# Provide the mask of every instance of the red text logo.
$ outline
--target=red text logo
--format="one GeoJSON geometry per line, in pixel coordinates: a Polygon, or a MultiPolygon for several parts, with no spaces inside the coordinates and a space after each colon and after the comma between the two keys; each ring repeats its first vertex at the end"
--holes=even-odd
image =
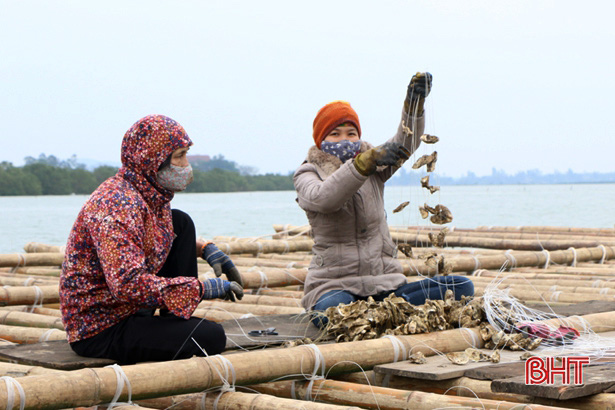
{"type": "Polygon", "coordinates": [[[533,356],[529,358],[525,363],[525,385],[550,384],[554,384],[555,375],[560,375],[564,385],[570,384],[571,380],[571,371],[574,376],[574,384],[579,385],[583,384],[583,366],[590,363],[589,357],[576,356],[562,357],[560,363],[553,357],[541,358],[533,356]]]}

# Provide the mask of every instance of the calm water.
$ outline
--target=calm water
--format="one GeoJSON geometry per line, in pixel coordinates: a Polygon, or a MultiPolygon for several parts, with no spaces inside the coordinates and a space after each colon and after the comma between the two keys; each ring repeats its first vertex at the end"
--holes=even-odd
{"type": "MultiPolygon", "coordinates": [[[[441,191],[431,195],[418,187],[388,187],[385,191],[385,205],[390,225],[428,225],[429,221],[421,220],[417,207],[426,202],[432,206],[440,203],[449,207],[455,217],[451,226],[462,228],[472,228],[482,225],[502,226],[537,225],[586,227],[613,227],[615,223],[615,184],[583,184],[579,185],[518,185],[496,186],[444,186],[441,191]],[[402,211],[393,215],[392,210],[404,201],[412,203],[402,211]]],[[[198,234],[207,237],[223,235],[241,237],[267,235],[273,233],[272,224],[304,225],[308,222],[304,213],[296,204],[294,191],[275,192],[221,193],[199,194],[178,194],[173,201],[172,205],[189,213],[195,221],[198,234]]],[[[64,244],[76,216],[87,197],[82,195],[64,196],[0,197],[0,253],[22,252],[24,244],[33,241],[58,245],[64,244]]]]}

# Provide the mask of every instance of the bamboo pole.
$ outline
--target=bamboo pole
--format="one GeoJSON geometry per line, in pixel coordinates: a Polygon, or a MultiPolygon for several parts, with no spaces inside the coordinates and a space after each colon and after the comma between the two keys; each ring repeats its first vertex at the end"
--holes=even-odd
{"type": "MultiPolygon", "coordinates": [[[[451,264],[453,272],[472,272],[479,269],[499,269],[506,265],[518,267],[539,266],[544,266],[548,261],[553,264],[560,264],[558,265],[570,264],[574,261],[576,256],[576,261],[599,261],[603,259],[610,259],[615,258],[615,247],[606,246],[604,247],[582,248],[574,250],[560,250],[548,252],[514,252],[497,254],[486,256],[460,256],[456,258],[451,258],[446,261],[451,264]]],[[[436,274],[436,270],[427,266],[423,260],[401,260],[400,262],[406,275],[416,274],[429,275],[436,274]]]]}
{"type": "Polygon", "coordinates": [[[244,304],[261,305],[293,307],[298,308],[302,308],[301,303],[301,296],[297,298],[266,295],[259,295],[245,294],[243,298],[237,303],[244,304]]]}
{"type": "Polygon", "coordinates": [[[28,253],[20,254],[14,253],[16,254],[0,254],[0,267],[10,267],[33,266],[60,266],[63,262],[65,256],[61,253],[28,253]]]}
{"type": "Polygon", "coordinates": [[[257,316],[281,314],[299,314],[304,312],[304,309],[299,307],[278,306],[262,305],[255,305],[240,303],[229,302],[214,300],[204,300],[198,304],[198,309],[218,309],[230,312],[246,314],[250,313],[257,316]]]}
{"type": "Polygon", "coordinates": [[[54,309],[43,307],[37,307],[22,305],[13,305],[11,306],[6,306],[0,307],[0,310],[18,311],[25,312],[33,313],[60,318],[62,317],[61,311],[58,309],[54,309]]]}
{"type": "Polygon", "coordinates": [[[358,384],[334,380],[315,380],[313,383],[309,381],[284,381],[249,386],[256,391],[281,397],[295,397],[305,400],[313,399],[329,403],[348,405],[354,405],[364,408],[388,410],[404,409],[421,410],[430,410],[443,407],[460,408],[480,408],[492,410],[519,409],[547,410],[554,409],[560,409],[564,407],[538,406],[519,406],[519,403],[460,396],[443,396],[439,394],[395,389],[391,388],[358,384]]]}
{"type": "Polygon", "coordinates": [[[18,286],[0,288],[0,306],[45,303],[55,303],[59,302],[59,294],[58,285],[52,285],[50,286],[26,286],[16,287],[18,286]]]}
{"type": "MultiPolygon", "coordinates": [[[[307,274],[307,268],[297,269],[261,268],[255,269],[240,269],[240,271],[245,289],[257,289],[267,287],[279,287],[297,285],[303,285],[307,274]]],[[[199,277],[202,280],[215,277],[212,270],[210,268],[207,272],[199,271],[199,277]]],[[[226,275],[221,276],[226,279],[226,275]]]]}
{"type": "Polygon", "coordinates": [[[474,229],[478,231],[484,230],[487,231],[502,231],[539,232],[545,232],[568,233],[572,234],[579,233],[603,234],[610,236],[615,236],[615,229],[611,228],[584,228],[570,227],[548,226],[519,226],[515,227],[505,226],[479,226],[474,229]]]}
{"type": "Polygon", "coordinates": [[[58,280],[38,279],[30,276],[12,277],[0,275],[0,285],[3,286],[48,286],[59,283],[56,281],[58,280]]]}
{"type": "Polygon", "coordinates": [[[37,242],[30,242],[23,246],[26,253],[60,253],[64,254],[65,246],[61,246],[51,245],[46,244],[37,242]]]}
{"type": "Polygon", "coordinates": [[[329,409],[333,410],[338,409],[358,409],[358,407],[353,407],[311,402],[307,401],[292,400],[264,394],[251,394],[240,392],[227,392],[225,393],[214,392],[210,393],[202,393],[181,395],[163,398],[140,400],[136,402],[140,405],[151,406],[151,408],[160,409],[187,410],[192,410],[198,408],[241,409],[251,410],[288,409],[304,409],[308,410],[329,409]]]}
{"type": "Polygon", "coordinates": [[[46,329],[35,327],[14,326],[0,325],[0,338],[12,342],[20,344],[28,344],[37,343],[45,341],[62,340],[66,340],[66,332],[54,328],[46,329]]]}
{"type": "Polygon", "coordinates": [[[6,310],[0,310],[0,324],[15,326],[37,327],[49,329],[53,328],[64,331],[64,327],[61,318],[32,313],[6,310]]]}
{"type": "MultiPolygon", "coordinates": [[[[555,240],[590,241],[611,241],[615,240],[615,235],[604,235],[588,234],[584,233],[580,234],[545,232],[517,232],[507,231],[501,232],[493,231],[465,230],[450,228],[445,238],[454,237],[473,237],[486,238],[513,239],[517,240],[526,239],[538,240],[542,241],[555,240]]],[[[423,227],[419,229],[407,227],[405,228],[393,227],[389,229],[392,234],[396,233],[417,235],[418,234],[425,235],[429,233],[438,233],[443,228],[439,227],[423,227]]]]}
{"type": "Polygon", "coordinates": [[[60,373],[65,372],[62,370],[52,369],[39,366],[24,365],[20,364],[12,363],[0,362],[0,376],[21,377],[32,375],[44,375],[60,373]]]}
{"type": "MultiPolygon", "coordinates": [[[[542,240],[534,239],[512,239],[464,236],[448,234],[445,239],[446,246],[455,247],[481,248],[506,250],[510,249],[532,251],[538,251],[545,249],[550,251],[555,250],[561,250],[571,248],[584,248],[595,247],[600,245],[609,246],[615,246],[615,241],[608,239],[591,240],[561,239],[542,240]]],[[[432,247],[431,242],[427,234],[409,234],[394,232],[390,235],[395,243],[406,243],[416,247],[432,247]]]]}
{"type": "Polygon", "coordinates": [[[51,277],[59,277],[61,273],[61,269],[56,268],[42,267],[25,267],[9,268],[5,267],[0,269],[1,272],[10,272],[22,274],[35,275],[39,275],[51,277]]]}

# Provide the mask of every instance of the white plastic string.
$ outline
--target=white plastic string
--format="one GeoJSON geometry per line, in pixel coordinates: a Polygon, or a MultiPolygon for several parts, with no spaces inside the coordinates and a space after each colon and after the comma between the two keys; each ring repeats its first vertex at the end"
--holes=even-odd
{"type": "Polygon", "coordinates": [[[517,265],[517,261],[515,257],[512,253],[513,250],[512,249],[508,249],[505,253],[506,258],[510,261],[510,266],[509,270],[510,270],[514,269],[517,265]]]}
{"type": "Polygon", "coordinates": [[[42,290],[38,286],[34,285],[33,287],[35,291],[35,299],[33,304],[30,309],[30,313],[31,313],[35,310],[34,309],[38,307],[42,307],[43,303],[42,304],[44,297],[42,290]]]}
{"type": "Polygon", "coordinates": [[[108,404],[107,409],[112,410],[115,405],[119,404],[118,400],[123,390],[125,385],[126,385],[128,397],[126,404],[132,405],[131,399],[132,393],[131,388],[131,384],[122,368],[117,364],[112,364],[114,365],[104,366],[107,367],[112,368],[115,372],[117,380],[116,385],[116,391],[111,403],[108,404]]]}
{"type": "Polygon", "coordinates": [[[474,271],[478,270],[480,267],[480,262],[478,258],[474,255],[473,254],[471,255],[475,262],[475,264],[474,271]]]}
{"type": "Polygon", "coordinates": [[[228,256],[232,255],[231,254],[231,249],[229,243],[225,242],[223,243],[225,246],[225,251],[224,253],[228,256]]]}
{"type": "Polygon", "coordinates": [[[604,264],[605,258],[606,260],[607,253],[606,249],[604,245],[600,244],[599,247],[601,248],[602,252],[602,257],[599,263],[602,264],[604,264]]]}
{"type": "Polygon", "coordinates": [[[557,290],[557,285],[554,285],[550,287],[549,290],[551,292],[556,292],[557,290]]]}
{"type": "Polygon", "coordinates": [[[256,255],[254,256],[258,257],[261,254],[263,250],[263,246],[262,242],[258,241],[260,242],[256,242],[257,244],[258,249],[256,255]]]}
{"type": "Polygon", "coordinates": [[[294,379],[291,384],[291,397],[293,400],[297,400],[296,393],[296,388],[295,386],[296,382],[294,379]]]}
{"type": "Polygon", "coordinates": [[[542,251],[546,256],[546,260],[545,264],[543,268],[545,269],[549,267],[550,261],[550,254],[548,250],[544,249],[542,251]]]}
{"type": "Polygon", "coordinates": [[[471,275],[472,276],[480,277],[481,276],[483,272],[487,272],[487,270],[483,269],[477,269],[479,270],[474,270],[471,275]]]}
{"type": "Polygon", "coordinates": [[[13,267],[10,271],[12,273],[16,272],[18,268],[22,266],[26,266],[26,261],[24,255],[20,253],[18,253],[18,260],[19,258],[17,265],[13,267]]]}
{"type": "Polygon", "coordinates": [[[605,287],[601,289],[600,294],[603,295],[607,295],[609,291],[610,288],[605,287]]]}
{"type": "Polygon", "coordinates": [[[386,338],[390,340],[392,345],[393,345],[395,358],[393,362],[398,362],[396,361],[400,360],[399,354],[401,353],[401,360],[406,360],[407,358],[407,354],[405,346],[401,341],[400,339],[393,335],[385,335],[381,338],[386,338]]]}
{"type": "Polygon", "coordinates": [[[297,264],[296,263],[295,261],[291,261],[290,263],[286,265],[286,269],[290,269],[295,268],[293,267],[297,264]]]}
{"type": "Polygon", "coordinates": [[[604,282],[600,279],[598,279],[593,282],[592,287],[595,288],[602,287],[602,284],[604,282]]]}
{"type": "Polygon", "coordinates": [[[557,302],[558,302],[559,296],[562,292],[563,291],[555,291],[557,292],[553,292],[550,297],[550,301],[557,302]]]}
{"type": "Polygon", "coordinates": [[[26,399],[25,392],[23,388],[17,380],[12,377],[8,376],[2,376],[0,379],[3,379],[5,381],[7,392],[7,399],[6,410],[12,410],[14,405],[15,397],[15,390],[16,388],[20,396],[19,409],[21,410],[25,410],[26,399]]]}
{"type": "Polygon", "coordinates": [[[479,348],[480,344],[478,338],[478,337],[473,331],[468,328],[460,328],[461,331],[464,331],[470,335],[472,340],[472,347],[477,348],[479,348]]]}
{"type": "Polygon", "coordinates": [[[49,338],[52,333],[60,331],[60,330],[55,328],[51,328],[44,332],[39,338],[39,342],[44,342],[48,341],[49,338]]]}
{"type": "Polygon", "coordinates": [[[326,367],[325,362],[325,358],[320,350],[317,345],[313,344],[307,344],[299,347],[307,348],[313,351],[315,359],[314,360],[314,368],[311,375],[306,377],[304,376],[307,380],[310,380],[306,389],[306,395],[305,400],[312,401],[311,391],[315,380],[322,379],[324,378],[325,369],[326,367]],[[320,375],[317,374],[320,368],[320,375]]]}
{"type": "Polygon", "coordinates": [[[571,247],[567,249],[570,250],[571,250],[573,254],[573,261],[572,261],[570,266],[572,267],[576,267],[577,261],[577,253],[575,248],[573,247],[571,247]]]}
{"type": "Polygon", "coordinates": [[[286,240],[282,241],[284,242],[285,248],[282,253],[282,255],[283,255],[287,254],[290,250],[289,242],[286,240]]]}

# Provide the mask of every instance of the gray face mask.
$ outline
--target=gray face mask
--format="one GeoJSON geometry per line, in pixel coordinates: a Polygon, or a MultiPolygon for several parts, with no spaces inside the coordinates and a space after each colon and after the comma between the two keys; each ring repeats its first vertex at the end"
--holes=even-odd
{"type": "Polygon", "coordinates": [[[189,184],[193,181],[193,171],[191,165],[184,167],[177,166],[170,164],[168,166],[160,170],[157,174],[157,182],[163,187],[169,190],[176,192],[185,190],[189,184]]]}
{"type": "Polygon", "coordinates": [[[347,140],[342,140],[338,142],[323,141],[321,144],[321,150],[326,153],[333,155],[337,157],[343,162],[355,157],[360,150],[361,144],[361,140],[352,142],[347,140]]]}

